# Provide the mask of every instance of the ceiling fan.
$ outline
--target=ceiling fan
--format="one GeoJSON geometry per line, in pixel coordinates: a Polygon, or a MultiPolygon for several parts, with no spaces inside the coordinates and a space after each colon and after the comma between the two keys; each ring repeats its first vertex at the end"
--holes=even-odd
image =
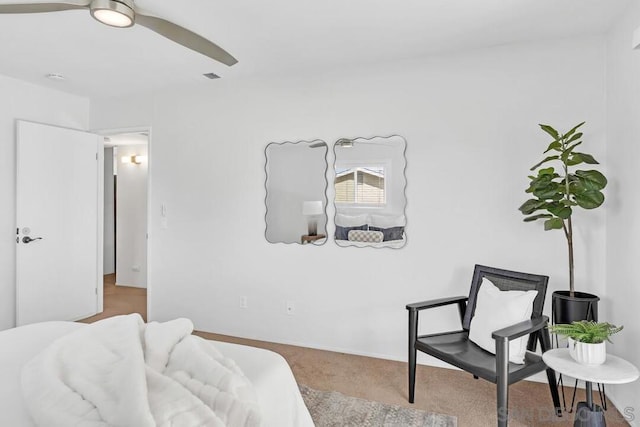
{"type": "Polygon", "coordinates": [[[164,19],[143,12],[136,7],[133,0],[66,0],[58,2],[11,4],[0,4],[0,14],[44,13],[80,9],[89,9],[92,16],[97,20],[104,24],[115,27],[130,27],[137,23],[175,42],[229,66],[233,65],[238,62],[232,55],[214,43],[187,29],[164,19]]]}

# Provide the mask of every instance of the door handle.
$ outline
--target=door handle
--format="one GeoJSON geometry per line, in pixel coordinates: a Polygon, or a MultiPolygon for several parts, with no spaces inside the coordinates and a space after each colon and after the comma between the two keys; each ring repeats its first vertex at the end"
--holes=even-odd
{"type": "Polygon", "coordinates": [[[40,237],[32,238],[28,236],[24,236],[22,239],[23,243],[27,244],[33,241],[38,240],[42,240],[42,237],[40,237]]]}

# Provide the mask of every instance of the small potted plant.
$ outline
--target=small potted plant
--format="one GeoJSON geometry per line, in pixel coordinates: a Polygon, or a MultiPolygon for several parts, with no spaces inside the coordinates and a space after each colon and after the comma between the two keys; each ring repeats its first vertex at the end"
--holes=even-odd
{"type": "Polygon", "coordinates": [[[582,364],[589,365],[598,365],[604,363],[606,359],[606,341],[611,342],[610,337],[623,329],[623,326],[616,326],[607,322],[581,321],[575,321],[570,324],[559,324],[547,326],[550,331],[568,338],[569,352],[573,359],[582,364]]]}

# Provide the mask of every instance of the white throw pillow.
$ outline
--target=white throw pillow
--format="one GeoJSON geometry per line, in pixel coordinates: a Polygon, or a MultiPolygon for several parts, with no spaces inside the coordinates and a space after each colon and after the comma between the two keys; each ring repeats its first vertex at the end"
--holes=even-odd
{"type": "Polygon", "coordinates": [[[346,227],[350,227],[359,226],[363,225],[368,224],[369,218],[368,214],[354,215],[347,215],[338,213],[335,217],[335,224],[339,226],[346,227]]]}
{"type": "MultiPolygon", "coordinates": [[[[534,300],[539,291],[502,291],[489,280],[484,277],[477,295],[475,313],[470,325],[469,339],[485,350],[495,354],[495,341],[492,337],[493,332],[531,318],[534,300]]],[[[518,364],[524,364],[528,335],[509,341],[509,361],[518,364]]]]}

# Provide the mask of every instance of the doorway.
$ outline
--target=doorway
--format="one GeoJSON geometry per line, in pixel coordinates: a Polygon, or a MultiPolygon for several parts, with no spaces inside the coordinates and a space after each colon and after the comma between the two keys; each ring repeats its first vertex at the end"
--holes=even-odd
{"type": "Polygon", "coordinates": [[[147,270],[147,239],[148,161],[149,131],[105,133],[104,177],[104,207],[104,316],[139,312],[146,320],[147,270]]]}

